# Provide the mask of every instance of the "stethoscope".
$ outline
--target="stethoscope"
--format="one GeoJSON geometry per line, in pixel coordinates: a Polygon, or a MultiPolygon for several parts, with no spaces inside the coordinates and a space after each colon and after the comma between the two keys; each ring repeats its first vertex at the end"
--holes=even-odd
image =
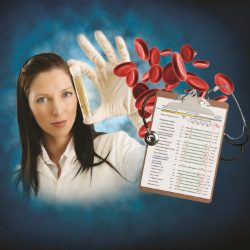
{"type": "MultiPolygon", "coordinates": [[[[241,108],[237,100],[237,99],[231,90],[225,85],[220,85],[222,86],[216,86],[212,89],[209,90],[204,98],[209,96],[210,93],[218,91],[220,87],[225,87],[231,92],[231,96],[232,96],[240,113],[243,125],[242,132],[240,136],[236,138],[234,138],[230,136],[226,133],[224,131],[224,137],[230,145],[240,148],[240,152],[235,156],[230,158],[220,157],[221,160],[227,161],[231,161],[239,159],[242,155],[244,150],[244,146],[245,146],[249,139],[248,128],[246,121],[241,108]],[[244,141],[240,143],[236,143],[235,141],[241,139],[241,138],[246,135],[244,141]]],[[[156,145],[159,141],[159,137],[156,131],[152,131],[147,124],[144,114],[145,114],[145,107],[147,102],[151,97],[156,95],[157,93],[158,92],[154,92],[147,96],[143,102],[142,107],[142,117],[144,125],[147,131],[145,135],[144,139],[147,145],[152,146],[156,145]]]]}

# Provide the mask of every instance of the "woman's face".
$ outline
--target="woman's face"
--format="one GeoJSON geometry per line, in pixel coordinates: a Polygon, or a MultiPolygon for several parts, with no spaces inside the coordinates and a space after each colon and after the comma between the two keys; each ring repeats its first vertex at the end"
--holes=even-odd
{"type": "Polygon", "coordinates": [[[62,69],[52,69],[52,70],[38,74],[31,84],[30,91],[28,97],[29,105],[34,117],[38,124],[45,134],[51,136],[55,138],[68,136],[74,123],[76,116],[77,104],[77,100],[75,92],[69,75],[65,73],[62,69]]]}

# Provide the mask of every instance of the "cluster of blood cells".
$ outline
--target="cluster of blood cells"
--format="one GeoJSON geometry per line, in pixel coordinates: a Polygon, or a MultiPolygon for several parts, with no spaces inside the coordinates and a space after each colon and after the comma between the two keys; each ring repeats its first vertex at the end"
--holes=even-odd
{"type": "MultiPolygon", "coordinates": [[[[132,88],[132,92],[135,99],[135,106],[142,117],[142,106],[145,99],[151,94],[160,91],[172,92],[178,85],[181,81],[186,83],[190,88],[183,91],[188,92],[193,89],[198,91],[200,97],[204,97],[209,89],[208,83],[197,75],[186,70],[185,63],[191,63],[193,67],[200,68],[207,68],[210,66],[210,62],[206,60],[194,60],[198,52],[189,44],[185,44],[180,48],[180,52],[175,52],[171,49],[158,50],[155,46],[149,49],[145,41],[139,37],[134,40],[134,46],[139,58],[144,61],[148,62],[150,69],[144,73],[140,80],[138,70],[135,63],[131,62],[125,62],[118,65],[114,68],[114,75],[121,77],[126,77],[126,84],[132,88]],[[160,83],[161,79],[164,83],[164,88],[150,88],[147,86],[147,82],[154,84],[160,83]],[[160,64],[161,57],[167,57],[167,56],[171,57],[171,61],[162,67],[160,64]]],[[[214,77],[214,81],[224,95],[219,96],[213,99],[224,103],[227,99],[227,95],[230,95],[234,90],[234,84],[230,78],[224,74],[218,72],[214,77]]],[[[156,95],[149,98],[145,106],[144,118],[149,118],[153,112],[156,95]]],[[[139,129],[138,133],[140,137],[143,137],[147,131],[144,125],[139,129]]],[[[152,122],[150,121],[146,124],[150,127],[152,122]]]]}

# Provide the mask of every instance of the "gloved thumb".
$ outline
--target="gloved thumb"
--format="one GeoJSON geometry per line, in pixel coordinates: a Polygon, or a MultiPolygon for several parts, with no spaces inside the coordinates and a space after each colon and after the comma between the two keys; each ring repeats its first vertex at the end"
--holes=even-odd
{"type": "Polygon", "coordinates": [[[101,106],[94,112],[90,114],[92,115],[85,117],[84,116],[83,123],[88,125],[93,124],[100,122],[108,117],[107,110],[104,106],[106,105],[103,105],[101,106]]]}

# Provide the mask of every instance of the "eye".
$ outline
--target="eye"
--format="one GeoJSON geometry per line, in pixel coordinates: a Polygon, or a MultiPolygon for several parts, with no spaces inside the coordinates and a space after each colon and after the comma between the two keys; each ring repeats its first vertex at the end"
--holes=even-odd
{"type": "Polygon", "coordinates": [[[63,96],[66,97],[72,96],[73,93],[69,91],[67,91],[63,93],[63,96]]]}
{"type": "Polygon", "coordinates": [[[41,97],[37,99],[37,103],[44,103],[48,100],[47,97],[41,97]]]}

